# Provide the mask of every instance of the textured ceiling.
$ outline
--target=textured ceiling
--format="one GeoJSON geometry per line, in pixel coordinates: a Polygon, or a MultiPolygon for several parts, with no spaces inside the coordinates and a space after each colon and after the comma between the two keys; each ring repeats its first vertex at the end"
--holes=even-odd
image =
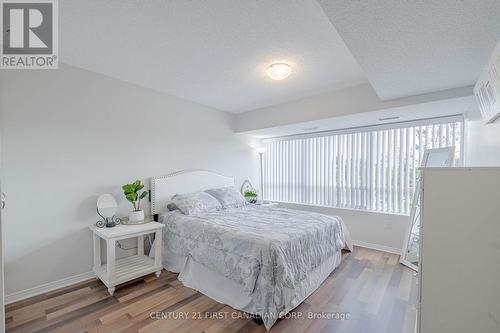
{"type": "Polygon", "coordinates": [[[338,0],[318,0],[327,15],[364,71],[379,96],[384,100],[471,85],[476,81],[500,37],[500,0],[440,0],[418,1],[387,0],[354,1],[338,0]]]}
{"type": "Polygon", "coordinates": [[[216,0],[150,0],[146,1],[114,0],[60,0],[60,58],[65,63],[161,91],[219,109],[232,112],[240,112],[285,102],[321,92],[365,82],[366,78],[319,5],[315,0],[258,0],[252,1],[216,0]],[[265,75],[266,66],[279,60],[292,63],[293,73],[287,80],[273,81],[265,75]]]}

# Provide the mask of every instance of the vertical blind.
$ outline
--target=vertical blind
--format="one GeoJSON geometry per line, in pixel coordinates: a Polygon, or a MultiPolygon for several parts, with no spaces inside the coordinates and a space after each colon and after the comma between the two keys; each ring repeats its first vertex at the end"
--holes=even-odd
{"type": "Polygon", "coordinates": [[[402,214],[409,214],[411,200],[414,190],[420,161],[426,148],[455,147],[455,165],[462,163],[463,121],[461,117],[430,119],[424,122],[395,125],[391,128],[372,127],[364,130],[341,131],[313,136],[277,139],[265,141],[266,151],[263,157],[263,194],[265,200],[307,204],[402,214]]]}

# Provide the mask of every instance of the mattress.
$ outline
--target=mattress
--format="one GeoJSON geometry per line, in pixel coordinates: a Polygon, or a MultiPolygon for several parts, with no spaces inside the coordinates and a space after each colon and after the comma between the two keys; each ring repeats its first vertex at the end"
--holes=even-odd
{"type": "Polygon", "coordinates": [[[334,268],[340,264],[340,251],[345,248],[352,249],[346,226],[339,217],[283,208],[256,206],[247,206],[242,208],[227,209],[195,216],[187,216],[178,211],[162,213],[159,220],[166,225],[163,232],[164,254],[163,258],[165,268],[170,271],[179,272],[179,280],[188,286],[198,290],[218,301],[260,316],[268,330],[280,316],[281,317],[298,305],[324,281],[334,268]],[[200,281],[195,277],[199,272],[214,278],[210,280],[200,281]]]}

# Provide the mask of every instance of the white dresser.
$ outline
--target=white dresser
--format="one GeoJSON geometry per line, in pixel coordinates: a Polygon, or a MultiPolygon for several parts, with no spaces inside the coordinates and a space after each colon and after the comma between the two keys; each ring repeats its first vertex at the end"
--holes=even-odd
{"type": "Polygon", "coordinates": [[[419,277],[419,308],[417,321],[419,333],[468,333],[472,332],[491,333],[500,333],[500,168],[430,168],[422,170],[421,239],[420,247],[421,261],[419,277]]]}

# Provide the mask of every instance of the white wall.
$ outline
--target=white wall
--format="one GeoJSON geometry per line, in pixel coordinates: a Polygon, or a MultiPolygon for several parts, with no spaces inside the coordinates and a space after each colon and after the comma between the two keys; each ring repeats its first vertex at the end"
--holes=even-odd
{"type": "Polygon", "coordinates": [[[466,154],[466,165],[471,166],[500,166],[500,119],[491,124],[485,125],[481,119],[479,111],[475,104],[467,114],[466,126],[465,130],[466,130],[465,150],[466,154]]]}
{"type": "Polygon", "coordinates": [[[326,207],[286,203],[280,203],[281,207],[311,211],[329,215],[340,216],[343,220],[348,228],[355,245],[377,248],[381,250],[392,252],[400,252],[409,220],[408,216],[392,214],[379,213],[357,210],[345,209],[341,209],[326,207]]]}
{"type": "Polygon", "coordinates": [[[97,195],[112,191],[120,200],[120,215],[126,215],[130,208],[129,203],[122,199],[119,186],[127,182],[188,168],[203,168],[235,176],[239,185],[246,178],[257,184],[258,161],[257,154],[250,146],[253,142],[249,137],[232,133],[235,116],[94,73],[63,65],[57,70],[3,72],[0,81],[0,95],[2,158],[2,189],[8,194],[9,204],[3,215],[5,247],[5,282],[7,294],[90,271],[92,264],[92,240],[88,226],[96,221],[95,205],[97,195]]]}

